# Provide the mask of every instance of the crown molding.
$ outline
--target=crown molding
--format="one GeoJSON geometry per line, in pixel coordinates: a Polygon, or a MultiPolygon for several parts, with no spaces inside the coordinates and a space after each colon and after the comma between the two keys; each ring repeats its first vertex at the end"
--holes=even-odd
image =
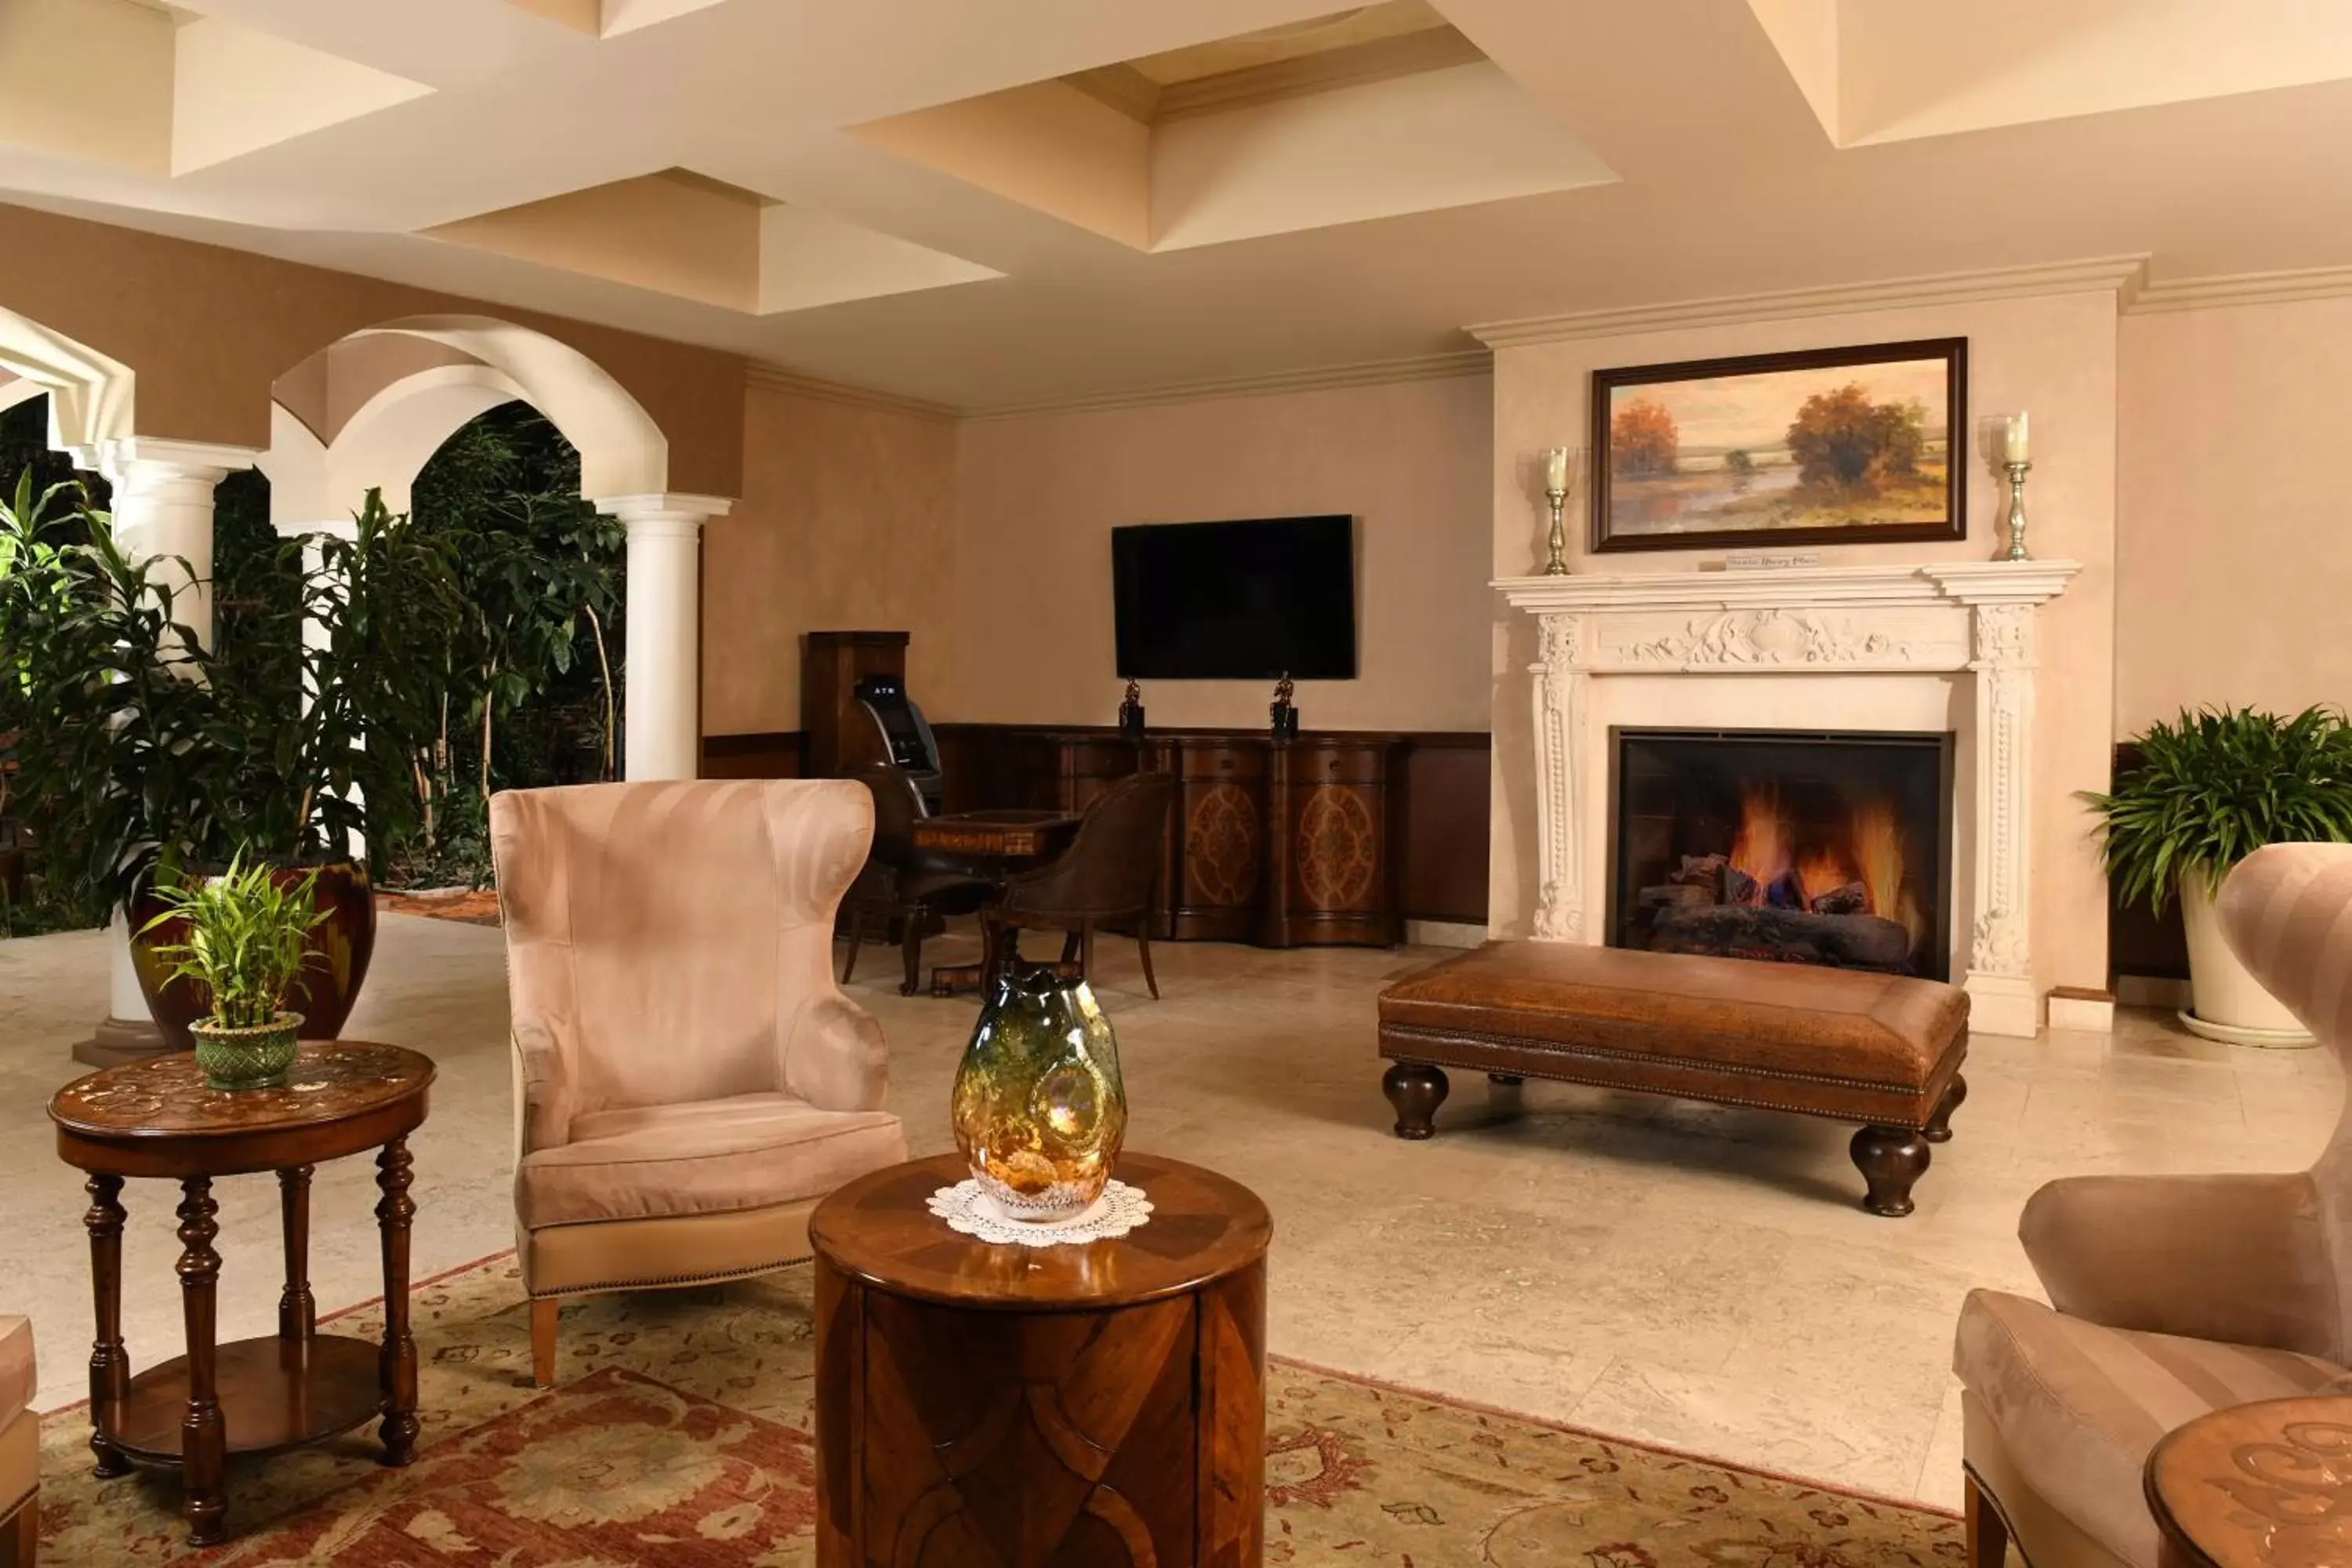
{"type": "Polygon", "coordinates": [[[1682,329],[2072,292],[2113,291],[2126,304],[2138,291],[2147,258],[2133,255],[2003,268],[1519,319],[1469,326],[1465,331],[1492,349],[1682,329]]]}
{"type": "Polygon", "coordinates": [[[2126,307],[2127,313],[2157,313],[2287,302],[2352,295],[2352,267],[2332,267],[2169,279],[2147,283],[2126,307]]]}
{"type": "Polygon", "coordinates": [[[1484,61],[1488,58],[1455,27],[1446,26],[1395,36],[1165,86],[1157,94],[1155,119],[1161,121],[1231,110],[1371,82],[1484,61]]]}
{"type": "Polygon", "coordinates": [[[746,361],[746,384],[860,408],[928,419],[954,420],[963,413],[954,406],[800,374],[782,367],[755,361],[746,361]]]}
{"type": "Polygon", "coordinates": [[[1491,355],[1482,348],[1422,356],[1165,384],[1025,404],[982,406],[963,410],[963,418],[994,420],[1080,412],[1109,411],[1157,405],[1332,389],[1486,374],[1491,371],[1491,355]]]}

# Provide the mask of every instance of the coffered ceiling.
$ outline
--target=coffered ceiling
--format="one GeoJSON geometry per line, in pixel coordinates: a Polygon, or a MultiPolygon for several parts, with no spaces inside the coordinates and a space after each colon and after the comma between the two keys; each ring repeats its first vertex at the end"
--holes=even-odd
{"type": "Polygon", "coordinates": [[[2117,254],[2147,253],[2156,279],[2352,264],[2352,6],[2269,0],[1402,0],[1334,12],[1328,0],[0,0],[0,197],[732,349],[800,373],[971,409],[1465,349],[1464,323],[2117,254]]]}

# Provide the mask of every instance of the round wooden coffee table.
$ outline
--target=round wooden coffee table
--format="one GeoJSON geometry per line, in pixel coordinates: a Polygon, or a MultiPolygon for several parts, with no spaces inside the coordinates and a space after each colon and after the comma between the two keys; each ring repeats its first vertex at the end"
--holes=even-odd
{"type": "Polygon", "coordinates": [[[950,1230],[925,1200],[970,1173],[955,1154],[896,1166],[856,1180],[826,1199],[813,1215],[817,1352],[818,1564],[823,1568],[881,1562],[927,1568],[994,1563],[1258,1564],[1263,1548],[1265,1260],[1272,1220],[1253,1193],[1220,1174],[1175,1161],[1130,1152],[1115,1173],[1155,1205],[1150,1222],[1121,1238],[1041,1248],[982,1242],[950,1230]]]}
{"type": "Polygon", "coordinates": [[[2315,1396],[2256,1402],[2216,1411],[2168,1433],[2151,1452],[2143,1473],[2146,1499],[2160,1531],[2159,1563],[2166,1568],[2298,1568],[2352,1562],[2352,1396],[2315,1396]]]}
{"type": "Polygon", "coordinates": [[[101,1479],[125,1474],[133,1460],[179,1467],[191,1541],[208,1545],[224,1538],[226,1455],[275,1451],[324,1439],[381,1415],[385,1464],[408,1464],[416,1434],[416,1355],[407,1320],[412,1163],[404,1140],[425,1118],[435,1064],[418,1052],[383,1044],[305,1041],[285,1087],[229,1092],[209,1089],[192,1055],[179,1052],[90,1074],[59,1089],[50,1104],[61,1159],[86,1171],[97,1328],[90,1365],[92,1448],[101,1479]],[[307,1278],[310,1182],[315,1164],[377,1147],[386,1322],[382,1344],[315,1331],[315,1307],[307,1278]],[[178,1214],[186,1355],[132,1376],[121,1332],[122,1185],[131,1177],[177,1179],[183,1190],[178,1214]],[[209,1190],[215,1176],[263,1171],[278,1173],[286,1270],[277,1335],[215,1346],[217,1205],[209,1190]]]}

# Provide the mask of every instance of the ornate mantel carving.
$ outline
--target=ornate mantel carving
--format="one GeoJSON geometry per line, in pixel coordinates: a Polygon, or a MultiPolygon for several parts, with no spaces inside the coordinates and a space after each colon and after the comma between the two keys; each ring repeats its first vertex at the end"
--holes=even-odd
{"type": "Polygon", "coordinates": [[[1957,563],[1504,579],[1494,584],[1514,607],[1537,616],[1540,634],[1533,675],[1538,817],[1536,938],[1597,942],[1581,833],[1587,802],[1607,787],[1591,729],[1590,681],[1615,675],[1712,676],[1964,672],[1973,688],[1974,828],[1966,908],[1976,910],[1966,969],[1979,1030],[2031,1035],[2039,1022],[2031,967],[2031,800],[2035,606],[2061,594],[2079,566],[2069,561],[1957,563]]]}

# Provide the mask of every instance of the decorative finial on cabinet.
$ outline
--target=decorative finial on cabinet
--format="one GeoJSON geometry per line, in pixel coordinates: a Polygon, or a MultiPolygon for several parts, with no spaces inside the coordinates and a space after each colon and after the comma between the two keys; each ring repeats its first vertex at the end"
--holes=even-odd
{"type": "Polygon", "coordinates": [[[1292,700],[1295,691],[1293,680],[1286,671],[1279,679],[1275,689],[1274,700],[1269,708],[1272,737],[1277,741],[1294,740],[1299,732],[1297,711],[1292,700]]]}
{"type": "Polygon", "coordinates": [[[1123,738],[1139,742],[1144,738],[1146,713],[1139,683],[1130,678],[1126,684],[1124,698],[1118,710],[1118,728],[1123,738]]]}

